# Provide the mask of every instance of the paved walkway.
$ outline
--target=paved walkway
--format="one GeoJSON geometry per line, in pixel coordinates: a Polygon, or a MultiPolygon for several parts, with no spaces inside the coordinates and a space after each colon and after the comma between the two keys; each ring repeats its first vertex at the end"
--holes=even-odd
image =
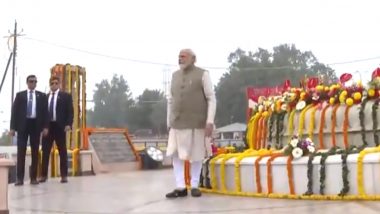
{"type": "Polygon", "coordinates": [[[278,213],[285,214],[303,213],[312,214],[322,213],[329,214],[337,214],[341,213],[348,214],[360,213],[371,214],[379,213],[380,207],[380,202],[324,201],[310,201],[236,197],[208,194],[204,194],[200,199],[191,197],[169,200],[164,197],[165,193],[173,188],[173,182],[171,169],[151,171],[140,171],[121,174],[107,174],[92,176],[70,178],[68,184],[61,184],[58,179],[51,179],[46,183],[32,186],[27,183],[21,187],[9,186],[9,198],[10,214],[44,213],[48,214],[61,213],[76,214],[140,213],[153,214],[214,213],[240,214],[244,213],[265,214],[274,214],[278,213]]]}

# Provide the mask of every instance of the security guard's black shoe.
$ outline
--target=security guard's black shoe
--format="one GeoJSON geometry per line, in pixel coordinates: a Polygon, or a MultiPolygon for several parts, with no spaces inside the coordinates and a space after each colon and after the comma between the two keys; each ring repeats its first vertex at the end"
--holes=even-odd
{"type": "Polygon", "coordinates": [[[167,194],[166,193],[166,198],[173,198],[182,197],[186,197],[188,193],[187,194],[187,189],[181,189],[183,190],[176,189],[175,190],[167,194]]]}
{"type": "Polygon", "coordinates": [[[18,179],[15,183],[15,186],[21,186],[25,183],[23,181],[19,180],[18,179]]]}
{"type": "Polygon", "coordinates": [[[201,191],[197,188],[192,188],[191,191],[191,196],[196,197],[200,197],[202,195],[201,191]]]}

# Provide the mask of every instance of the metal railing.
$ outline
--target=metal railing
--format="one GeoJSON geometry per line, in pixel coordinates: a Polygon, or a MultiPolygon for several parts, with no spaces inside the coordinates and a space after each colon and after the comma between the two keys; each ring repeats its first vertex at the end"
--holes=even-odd
{"type": "MultiPolygon", "coordinates": [[[[132,138],[132,142],[137,150],[143,150],[148,147],[151,146],[162,149],[162,150],[166,150],[168,139],[164,139],[158,138],[156,139],[152,138],[146,139],[132,138]]],[[[240,139],[215,139],[214,142],[217,147],[236,146],[244,146],[244,141],[240,139]]]]}
{"type": "Polygon", "coordinates": [[[143,150],[148,147],[151,146],[158,148],[162,150],[166,150],[167,145],[168,141],[168,139],[162,139],[158,138],[156,139],[152,138],[148,139],[144,139],[132,138],[132,142],[136,149],[136,150],[140,151],[143,150]]]}

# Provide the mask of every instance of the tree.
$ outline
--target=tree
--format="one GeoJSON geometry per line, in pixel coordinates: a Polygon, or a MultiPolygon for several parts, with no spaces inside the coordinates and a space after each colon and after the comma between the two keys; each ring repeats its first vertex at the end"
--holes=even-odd
{"type": "Polygon", "coordinates": [[[160,102],[156,103],[152,106],[153,108],[152,112],[150,116],[150,119],[152,123],[153,129],[154,127],[154,132],[160,136],[161,135],[167,132],[167,103],[166,99],[164,99],[160,102]]]}
{"type": "Polygon", "coordinates": [[[145,89],[142,94],[138,97],[136,101],[136,105],[132,108],[133,116],[132,120],[134,125],[134,129],[153,129],[155,134],[160,134],[165,123],[166,127],[166,100],[164,95],[161,91],[157,90],[151,90],[145,89]]]}
{"type": "Polygon", "coordinates": [[[94,110],[90,113],[91,119],[91,123],[97,127],[118,128],[123,128],[128,126],[129,109],[134,103],[129,87],[126,80],[121,76],[114,75],[110,83],[108,80],[102,80],[100,84],[96,84],[96,89],[93,96],[94,104],[94,110]]]}
{"type": "Polygon", "coordinates": [[[273,53],[261,48],[259,48],[255,53],[249,52],[239,49],[229,55],[228,60],[230,64],[230,71],[223,75],[216,87],[216,95],[218,103],[217,107],[216,122],[218,126],[225,125],[234,122],[245,122],[245,112],[247,106],[246,93],[247,86],[260,87],[270,87],[279,86],[283,84],[285,80],[289,79],[293,86],[299,86],[299,81],[306,76],[324,75],[326,82],[335,82],[337,79],[335,72],[329,67],[319,62],[310,50],[303,52],[299,50],[293,45],[284,44],[273,48],[273,53]]]}
{"type": "Polygon", "coordinates": [[[1,136],[0,141],[0,146],[8,146],[12,145],[11,137],[9,136],[8,131],[9,130],[4,130],[4,131],[1,136]]]}

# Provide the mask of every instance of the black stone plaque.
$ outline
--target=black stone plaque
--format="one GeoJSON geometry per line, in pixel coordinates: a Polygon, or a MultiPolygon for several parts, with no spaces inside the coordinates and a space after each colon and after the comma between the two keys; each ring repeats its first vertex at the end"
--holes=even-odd
{"type": "Polygon", "coordinates": [[[102,164],[118,163],[137,162],[135,154],[127,141],[127,139],[123,133],[92,133],[89,138],[90,138],[90,142],[99,159],[102,164]]]}

